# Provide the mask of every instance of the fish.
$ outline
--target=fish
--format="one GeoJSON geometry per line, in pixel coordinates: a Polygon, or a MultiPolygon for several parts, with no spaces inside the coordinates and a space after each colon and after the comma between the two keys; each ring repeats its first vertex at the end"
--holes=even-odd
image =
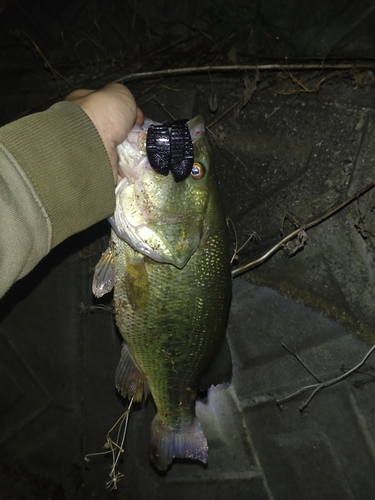
{"type": "Polygon", "coordinates": [[[176,182],[171,174],[162,175],[154,171],[149,162],[146,149],[147,129],[153,121],[146,119],[143,126],[136,125],[127,138],[117,149],[120,167],[124,176],[116,188],[116,208],[110,220],[112,227],[109,245],[95,268],[92,292],[98,297],[114,289],[113,305],[116,324],[124,340],[120,360],[115,377],[116,387],[123,396],[140,403],[151,392],[157,411],[151,426],[149,458],[157,469],[165,472],[176,457],[208,462],[208,443],[195,412],[195,405],[199,392],[214,384],[229,381],[231,374],[231,359],[226,337],[226,327],[231,297],[232,284],[227,225],[214,173],[211,150],[202,117],[198,116],[188,122],[194,149],[194,162],[189,176],[181,182],[176,182]]]}

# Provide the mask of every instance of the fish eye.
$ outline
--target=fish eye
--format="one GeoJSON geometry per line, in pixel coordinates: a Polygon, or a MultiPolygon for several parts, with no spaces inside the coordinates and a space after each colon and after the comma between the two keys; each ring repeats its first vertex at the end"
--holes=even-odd
{"type": "Polygon", "coordinates": [[[191,175],[194,179],[199,180],[203,178],[205,174],[205,169],[203,165],[197,162],[194,162],[191,172],[191,175]]]}

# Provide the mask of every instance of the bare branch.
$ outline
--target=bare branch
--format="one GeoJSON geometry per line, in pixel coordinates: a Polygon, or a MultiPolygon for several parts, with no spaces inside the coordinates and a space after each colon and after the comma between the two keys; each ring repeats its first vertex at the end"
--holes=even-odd
{"type": "Polygon", "coordinates": [[[299,355],[293,352],[287,347],[285,343],[282,343],[282,347],[290,354],[298,360],[299,362],[305,369],[309,373],[317,380],[317,382],[321,383],[321,382],[320,378],[315,375],[307,366],[302,360],[299,356],[299,355]]]}
{"type": "Polygon", "coordinates": [[[133,403],[133,397],[129,402],[127,409],[119,418],[107,433],[105,446],[104,444],[105,451],[96,453],[92,453],[85,455],[84,460],[87,462],[91,461],[89,457],[96,456],[105,455],[109,453],[112,455],[112,464],[110,474],[109,472],[110,481],[106,482],[106,487],[117,491],[117,484],[124,475],[117,471],[117,467],[119,459],[124,450],[124,443],[127,431],[129,416],[133,403]],[[112,440],[111,433],[118,427],[116,440],[112,440]]]}
{"type": "Polygon", "coordinates": [[[210,66],[195,67],[175,68],[155,71],[134,73],[129,75],[126,75],[114,81],[113,83],[122,83],[137,80],[142,80],[148,78],[163,76],[183,75],[210,72],[221,72],[240,71],[253,70],[257,71],[266,70],[283,70],[287,71],[300,70],[325,70],[329,69],[342,70],[365,69],[375,69],[375,63],[344,64],[342,63],[315,63],[311,64],[274,64],[252,65],[232,65],[210,66]]]}
{"type": "MultiPolygon", "coordinates": [[[[343,380],[359,369],[367,360],[372,353],[373,353],[375,349],[375,345],[371,347],[371,348],[360,362],[354,367],[343,374],[335,378],[328,381],[312,385],[306,386],[286,397],[279,400],[276,400],[276,404],[279,406],[287,402],[301,394],[308,391],[313,390],[313,391],[309,398],[304,402],[300,405],[299,409],[302,413],[305,410],[315,395],[323,389],[339,382],[343,380]]],[[[288,350],[294,357],[295,355],[288,350]]],[[[311,373],[309,369],[309,373],[311,373]]]]}
{"type": "Polygon", "coordinates": [[[351,197],[346,200],[334,209],[327,212],[322,216],[298,228],[284,238],[268,251],[261,257],[232,271],[232,278],[236,277],[253,268],[263,263],[277,251],[289,241],[295,237],[303,230],[305,231],[317,225],[330,217],[335,214],[358,198],[370,190],[375,186],[375,181],[373,181],[365,187],[360,191],[351,197]]]}

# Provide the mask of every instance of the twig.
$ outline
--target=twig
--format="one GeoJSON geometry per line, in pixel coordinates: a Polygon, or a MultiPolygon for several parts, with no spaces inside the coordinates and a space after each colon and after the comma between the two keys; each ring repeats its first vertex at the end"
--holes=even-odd
{"type": "MultiPolygon", "coordinates": [[[[375,63],[367,63],[347,64],[333,63],[329,64],[325,63],[319,63],[315,64],[275,64],[253,65],[237,65],[215,66],[189,67],[146,72],[132,73],[112,81],[112,83],[122,83],[151,78],[169,76],[178,74],[182,75],[204,73],[208,71],[215,72],[223,72],[251,70],[324,70],[330,69],[341,70],[356,70],[375,69],[375,63]]],[[[169,46],[160,49],[150,53],[143,57],[139,57],[138,61],[142,61],[161,53],[169,50],[200,36],[195,35],[185,40],[185,39],[169,46]]],[[[19,118],[41,108],[46,106],[57,99],[57,95],[52,97],[42,101],[23,112],[17,117],[19,118]]],[[[88,86],[92,87],[98,80],[102,81],[103,75],[98,78],[92,78],[82,81],[75,87],[70,84],[73,88],[79,88],[88,86]]],[[[106,77],[118,71],[118,66],[106,69],[106,77]]],[[[67,96],[69,92],[64,92],[63,96],[67,96]]],[[[61,94],[58,95],[61,99],[61,94]]]]}
{"type": "Polygon", "coordinates": [[[310,89],[308,88],[299,80],[289,72],[289,75],[292,80],[293,81],[299,85],[300,89],[295,90],[297,89],[283,91],[283,90],[275,92],[280,95],[291,95],[293,94],[302,92],[307,93],[313,93],[318,92],[322,84],[326,81],[337,76],[337,72],[331,73],[331,74],[324,77],[316,84],[314,88],[310,89]]]}
{"type": "Polygon", "coordinates": [[[288,220],[297,228],[299,228],[301,225],[294,215],[290,214],[291,213],[286,212],[283,217],[280,232],[282,237],[284,238],[284,228],[286,220],[288,220]]]}
{"type": "Polygon", "coordinates": [[[163,80],[159,79],[148,87],[148,88],[141,92],[136,98],[137,102],[140,102],[140,105],[144,106],[146,104],[153,101],[154,98],[159,95],[163,93],[165,90],[162,86],[157,84],[163,80]],[[144,96],[146,94],[150,91],[157,86],[161,87],[150,97],[144,100],[140,101],[140,97],[144,96]]]}
{"type": "Polygon", "coordinates": [[[112,464],[110,474],[109,472],[110,481],[106,482],[106,486],[114,490],[117,490],[117,484],[124,475],[116,471],[119,459],[124,450],[124,443],[126,435],[129,417],[130,412],[133,404],[133,398],[131,398],[127,409],[115,423],[107,433],[105,447],[107,450],[102,452],[92,453],[85,455],[84,460],[88,462],[90,461],[90,457],[103,455],[111,453],[112,457],[112,464]],[[111,438],[111,434],[118,425],[116,441],[111,438]],[[120,437],[122,431],[122,437],[120,443],[120,437]]]}
{"type": "Polygon", "coordinates": [[[309,223],[298,228],[284,238],[268,251],[261,257],[232,271],[232,276],[233,278],[263,263],[279,249],[289,241],[296,236],[297,236],[300,231],[309,229],[312,227],[317,225],[341,210],[342,209],[374,187],[375,187],[375,181],[373,181],[360,191],[345,201],[337,207],[318,218],[309,223]]]}
{"type": "Polygon", "coordinates": [[[48,68],[51,72],[55,80],[57,87],[58,93],[60,96],[61,92],[59,84],[58,77],[62,79],[69,86],[74,89],[75,87],[56,70],[52,66],[44,55],[40,48],[39,47],[33,39],[25,32],[21,29],[17,29],[15,34],[22,34],[33,45],[38,55],[43,59],[44,63],[48,68]]]}
{"type": "Polygon", "coordinates": [[[276,400],[276,404],[279,406],[287,402],[301,394],[308,391],[313,390],[312,394],[310,396],[307,401],[302,403],[299,408],[300,412],[303,412],[316,394],[322,390],[323,388],[328,387],[339,382],[343,380],[349,376],[361,367],[366,361],[375,349],[375,344],[367,353],[361,361],[354,367],[342,375],[328,381],[317,384],[306,386],[302,388],[294,393],[286,397],[279,400],[276,400]]]}
{"type": "Polygon", "coordinates": [[[220,55],[220,48],[217,44],[214,39],[202,30],[198,28],[194,28],[199,32],[214,44],[216,49],[217,49],[217,51],[220,55]]]}
{"type": "Polygon", "coordinates": [[[175,120],[175,118],[168,110],[166,106],[156,99],[155,95],[152,100],[150,101],[152,101],[161,107],[168,116],[173,120],[175,120]]]}
{"type": "Polygon", "coordinates": [[[249,243],[253,240],[256,242],[260,242],[261,239],[260,238],[258,234],[254,231],[253,231],[245,242],[237,251],[237,255],[238,255],[247,247],[249,243]]]}
{"type": "Polygon", "coordinates": [[[93,312],[96,310],[102,310],[108,312],[113,312],[113,308],[110,306],[109,306],[102,304],[95,305],[89,306],[85,306],[83,302],[82,301],[79,305],[79,313],[85,315],[87,311],[93,312]]]}
{"type": "Polygon", "coordinates": [[[136,16],[137,10],[137,0],[135,0],[135,4],[133,10],[133,14],[132,25],[131,32],[133,33],[135,25],[136,16]]]}
{"type": "Polygon", "coordinates": [[[169,90],[173,92],[186,92],[186,89],[182,88],[173,88],[163,84],[158,85],[164,90],[169,90]]]}
{"type": "Polygon", "coordinates": [[[230,228],[233,232],[235,240],[235,246],[232,257],[230,261],[231,265],[232,264],[234,260],[238,258],[237,256],[238,252],[238,237],[237,232],[234,225],[232,220],[228,217],[226,219],[227,226],[229,230],[230,228]]]}
{"type": "Polygon", "coordinates": [[[182,75],[199,73],[212,72],[242,71],[251,70],[325,70],[330,69],[341,70],[364,69],[375,69],[375,63],[344,64],[340,63],[333,64],[325,63],[320,63],[316,64],[274,64],[252,65],[229,65],[209,66],[195,67],[175,68],[155,71],[134,73],[122,77],[114,81],[113,83],[122,83],[134,80],[140,80],[160,76],[182,75]]]}
{"type": "MultiPolygon", "coordinates": [[[[264,199],[268,198],[271,202],[271,199],[267,193],[262,190],[259,179],[253,174],[252,176],[255,180],[255,181],[250,178],[248,180],[262,195],[264,199]]],[[[223,148],[231,154],[241,166],[242,168],[243,166],[246,171],[247,167],[247,166],[232,150],[228,148],[224,142],[222,144],[222,148],[223,148]]],[[[220,141],[219,142],[217,135],[213,133],[210,129],[206,127],[208,131],[218,144],[220,141]]],[[[242,98],[241,100],[235,103],[235,105],[240,104],[238,103],[242,101],[242,98]]],[[[211,126],[212,124],[208,125],[211,126]]]]}
{"type": "Polygon", "coordinates": [[[237,101],[233,104],[225,111],[222,114],[209,124],[207,126],[208,129],[218,122],[219,121],[229,112],[234,108],[241,103],[243,99],[241,97],[241,99],[237,101]]]}
{"type": "Polygon", "coordinates": [[[285,105],[285,103],[283,103],[283,104],[275,108],[273,112],[267,115],[266,114],[266,119],[269,119],[271,117],[285,105]]]}
{"type": "Polygon", "coordinates": [[[321,382],[320,378],[315,375],[302,360],[299,356],[299,355],[293,352],[287,347],[285,343],[282,343],[282,347],[290,354],[298,360],[299,362],[305,369],[311,375],[317,380],[317,382],[321,383],[321,382]]]}

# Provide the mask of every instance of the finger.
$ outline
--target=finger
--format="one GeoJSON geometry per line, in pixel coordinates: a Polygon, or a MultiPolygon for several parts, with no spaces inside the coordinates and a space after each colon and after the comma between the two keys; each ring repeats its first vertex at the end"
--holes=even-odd
{"type": "Polygon", "coordinates": [[[65,99],[65,100],[70,101],[72,101],[86,97],[91,94],[97,91],[89,89],[77,89],[70,93],[65,99]]]}
{"type": "Polygon", "coordinates": [[[144,121],[144,115],[142,111],[138,106],[137,109],[136,123],[140,125],[143,125],[144,121]]]}

